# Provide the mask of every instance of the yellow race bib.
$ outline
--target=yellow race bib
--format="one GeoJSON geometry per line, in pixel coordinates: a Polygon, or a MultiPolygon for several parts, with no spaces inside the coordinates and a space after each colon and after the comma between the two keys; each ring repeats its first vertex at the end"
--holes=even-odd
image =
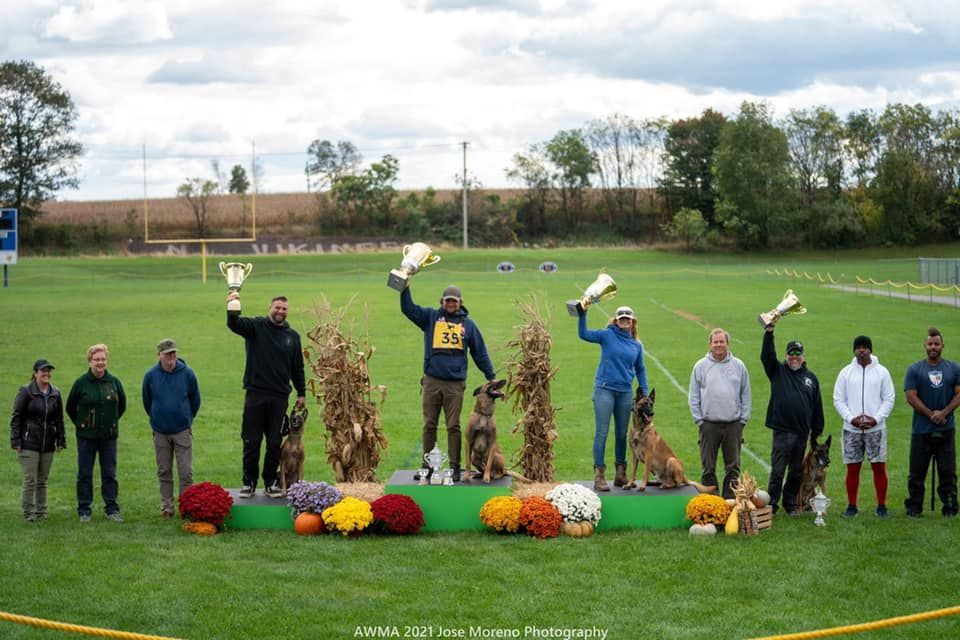
{"type": "Polygon", "coordinates": [[[439,320],[434,325],[433,341],[432,345],[433,349],[450,349],[463,350],[463,325],[439,320]]]}

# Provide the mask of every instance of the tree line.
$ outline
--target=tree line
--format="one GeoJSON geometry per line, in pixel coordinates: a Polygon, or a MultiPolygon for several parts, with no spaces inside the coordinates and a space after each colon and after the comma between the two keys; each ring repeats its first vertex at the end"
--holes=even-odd
{"type": "MultiPolygon", "coordinates": [[[[617,113],[562,131],[515,154],[503,172],[521,194],[505,199],[469,175],[454,175],[457,184],[467,188],[471,245],[494,245],[556,241],[676,241],[691,250],[729,246],[745,250],[784,246],[821,248],[948,241],[960,238],[960,110],[935,111],[924,104],[890,104],[881,110],[864,109],[841,116],[827,106],[792,110],[778,120],[767,103],[746,101],[732,117],[708,108],[696,117],[640,119],[617,113]]],[[[307,146],[304,170],[308,190],[316,193],[316,224],[319,234],[393,234],[425,240],[458,242],[462,236],[462,199],[441,199],[433,188],[401,197],[395,186],[400,161],[390,154],[367,165],[353,142],[315,139],[307,146]]],[[[29,244],[31,223],[42,213],[42,203],[61,189],[75,188],[83,147],[73,136],[78,113],[69,94],[41,68],[28,60],[0,64],[0,203],[20,209],[24,239],[29,244]]],[[[211,177],[187,177],[175,193],[194,216],[200,238],[209,232],[206,222],[212,196],[228,192],[240,195],[242,219],[247,214],[244,195],[262,179],[262,169],[255,165],[252,177],[238,164],[225,176],[213,160],[211,177]]]]}

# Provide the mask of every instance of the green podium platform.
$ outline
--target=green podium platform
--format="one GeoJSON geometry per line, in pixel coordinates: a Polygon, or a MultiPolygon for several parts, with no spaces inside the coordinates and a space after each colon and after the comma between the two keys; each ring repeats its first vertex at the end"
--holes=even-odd
{"type": "Polygon", "coordinates": [[[392,475],[386,487],[386,494],[401,494],[409,496],[419,505],[424,515],[425,527],[421,530],[426,532],[441,531],[486,530],[479,518],[479,512],[484,503],[492,497],[510,495],[511,480],[505,477],[487,484],[476,478],[469,483],[458,483],[452,486],[428,485],[421,486],[413,478],[416,470],[399,470],[392,475]]]}
{"type": "Polygon", "coordinates": [[[293,521],[291,517],[291,509],[285,498],[276,499],[268,497],[259,492],[250,498],[239,498],[239,489],[227,489],[234,501],[230,513],[225,520],[225,526],[230,529],[270,529],[293,530],[293,521]]]}
{"type": "MultiPolygon", "coordinates": [[[[597,527],[598,532],[615,529],[640,528],[665,529],[676,528],[688,528],[690,524],[685,515],[686,505],[692,497],[698,494],[697,490],[689,485],[673,489],[664,490],[657,485],[649,484],[643,493],[633,489],[627,491],[614,487],[611,482],[611,491],[598,493],[602,503],[601,519],[597,527]]],[[[576,483],[592,489],[592,481],[576,483]]]]}

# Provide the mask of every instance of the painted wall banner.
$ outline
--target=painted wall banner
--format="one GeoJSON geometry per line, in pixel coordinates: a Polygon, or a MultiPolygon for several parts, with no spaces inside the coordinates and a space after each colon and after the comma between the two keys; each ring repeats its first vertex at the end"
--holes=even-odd
{"type": "Polygon", "coordinates": [[[555,262],[549,261],[545,261],[539,265],[539,271],[546,273],[552,273],[558,271],[558,266],[555,262]]]}
{"type": "MultiPolygon", "coordinates": [[[[390,238],[340,238],[264,237],[252,242],[207,243],[207,254],[214,256],[327,254],[356,253],[378,251],[395,251],[402,248],[404,240],[390,238]]],[[[160,253],[166,255],[192,255],[201,253],[200,243],[155,243],[147,244],[138,239],[130,242],[127,249],[132,253],[160,253]]]]}
{"type": "Polygon", "coordinates": [[[0,212],[0,265],[17,264],[18,252],[17,223],[17,209],[2,209],[0,212]]]}
{"type": "Polygon", "coordinates": [[[513,273],[516,269],[513,263],[506,261],[499,263],[496,268],[499,273],[506,274],[513,273]]]}

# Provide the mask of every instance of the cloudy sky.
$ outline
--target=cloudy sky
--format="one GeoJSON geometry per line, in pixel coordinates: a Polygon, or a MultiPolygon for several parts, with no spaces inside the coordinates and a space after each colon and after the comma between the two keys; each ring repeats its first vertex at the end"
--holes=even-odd
{"type": "Polygon", "coordinates": [[[62,199],[141,198],[144,192],[143,147],[146,151],[146,189],[149,197],[168,197],[187,176],[211,177],[211,158],[225,168],[250,161],[254,147],[263,168],[263,192],[303,191],[305,151],[312,139],[350,140],[370,163],[391,152],[400,162],[400,188],[452,188],[463,161],[461,142],[468,142],[468,172],[488,187],[510,186],[503,173],[512,155],[569,128],[619,112],[637,118],[695,116],[708,106],[732,116],[743,100],[767,100],[781,117],[790,109],[826,104],[842,115],[863,108],[881,109],[889,102],[924,103],[935,110],[960,108],[960,3],[865,0],[337,0],[0,0],[5,33],[0,40],[0,60],[29,59],[44,67],[72,96],[79,111],[78,135],[85,148],[79,190],[62,192],[62,199]]]}

